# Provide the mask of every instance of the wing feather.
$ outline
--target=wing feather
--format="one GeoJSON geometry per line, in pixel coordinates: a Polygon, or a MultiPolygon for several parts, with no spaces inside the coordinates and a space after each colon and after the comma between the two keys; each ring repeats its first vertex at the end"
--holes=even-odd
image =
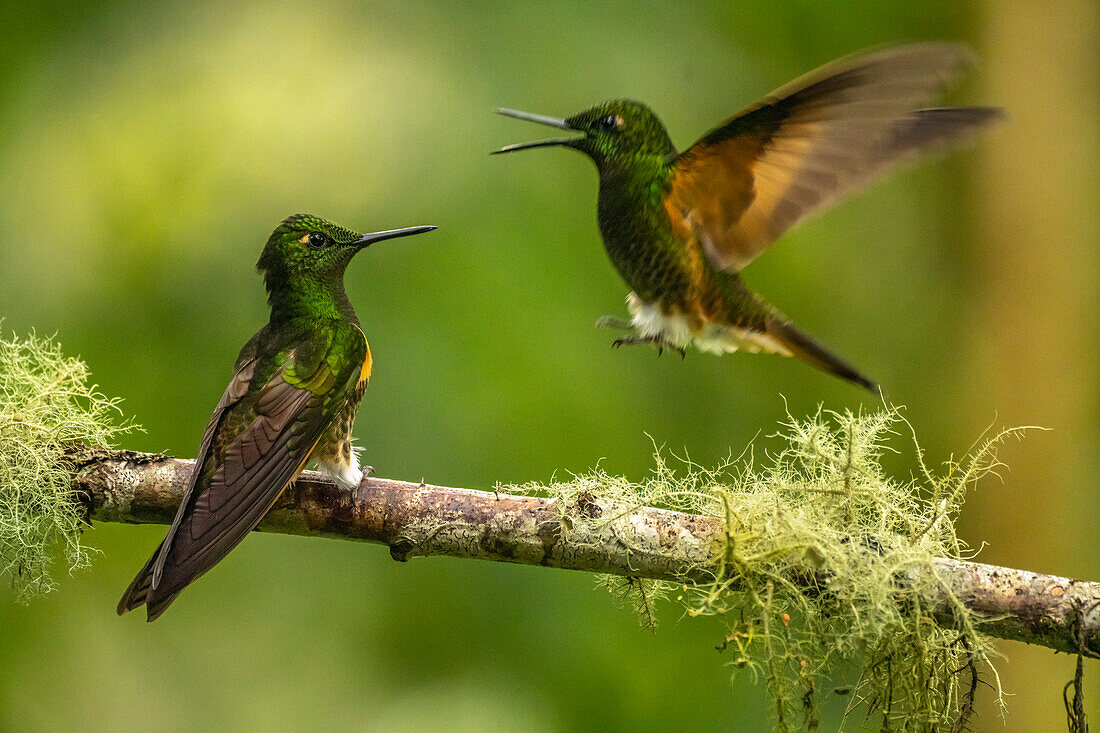
{"type": "Polygon", "coordinates": [[[244,397],[254,376],[256,364],[255,359],[248,359],[239,364],[234,375],[219,401],[205,429],[200,445],[199,456],[173,523],[165,539],[125,591],[117,607],[117,611],[119,615],[139,607],[146,602],[147,594],[153,583],[159,580],[163,551],[170,538],[177,530],[187,506],[195,492],[196,485],[201,475],[199,468],[202,457],[209,453],[214,434],[219,426],[226,411],[244,397]]]}
{"type": "Polygon", "coordinates": [[[712,266],[721,269],[740,270],[797,221],[825,207],[912,154],[956,141],[1000,116],[998,110],[984,108],[916,109],[973,62],[968,48],[954,44],[925,43],[891,48],[841,60],[823,67],[783,87],[708,133],[675,160],[671,187],[666,206],[670,217],[680,217],[698,232],[712,266]]]}
{"type": "MultiPolygon", "coordinates": [[[[222,559],[259,523],[289,482],[296,478],[357,380],[366,349],[365,340],[357,329],[358,337],[351,340],[350,359],[337,359],[344,366],[336,370],[326,358],[318,358],[316,343],[302,350],[309,360],[308,370],[294,360],[293,349],[287,362],[249,399],[242,399],[248,390],[237,383],[253,379],[254,365],[239,370],[209,424],[188,491],[164,543],[129,588],[119,605],[120,613],[146,603],[150,621],[157,617],[183,588],[222,559]],[[223,449],[215,444],[222,427],[239,420],[247,423],[223,449]]],[[[347,339],[341,339],[340,348],[347,347],[347,339]]]]}

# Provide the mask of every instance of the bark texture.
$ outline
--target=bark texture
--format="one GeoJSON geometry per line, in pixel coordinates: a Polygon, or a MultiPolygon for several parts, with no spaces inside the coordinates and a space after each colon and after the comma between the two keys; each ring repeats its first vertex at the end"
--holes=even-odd
{"type": "MultiPolygon", "coordinates": [[[[357,540],[386,544],[395,560],[404,561],[416,556],[444,555],[685,582],[713,581],[712,551],[722,546],[725,530],[720,520],[650,507],[637,507],[583,494],[570,506],[558,500],[372,478],[365,479],[354,492],[345,492],[317,473],[307,472],[287,490],[257,528],[261,531],[357,540]]],[[[1045,646],[1060,652],[1078,653],[1078,638],[1082,638],[1084,655],[1100,659],[1100,584],[989,565],[941,558],[936,560],[933,569],[940,582],[938,617],[951,624],[955,611],[951,596],[986,619],[981,628],[993,636],[1045,646]]],[[[190,474],[193,461],[124,451],[101,451],[79,457],[76,487],[92,521],[171,524],[190,474]]]]}

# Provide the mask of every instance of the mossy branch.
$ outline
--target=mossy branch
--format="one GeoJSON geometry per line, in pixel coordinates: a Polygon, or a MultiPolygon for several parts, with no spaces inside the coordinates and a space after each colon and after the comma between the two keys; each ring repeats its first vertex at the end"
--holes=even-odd
{"type": "MultiPolygon", "coordinates": [[[[288,490],[259,526],[260,531],[366,541],[388,545],[392,558],[402,561],[418,556],[442,555],[561,568],[631,577],[709,584],[715,582],[714,549],[725,544],[726,523],[719,519],[613,501],[586,493],[566,507],[557,499],[443,487],[369,477],[353,492],[344,492],[318,473],[306,472],[288,490]]],[[[939,558],[933,562],[934,584],[939,590],[934,613],[943,625],[954,625],[959,604],[980,615],[982,632],[996,637],[1041,645],[1060,652],[1076,653],[1078,607],[1085,655],[1100,659],[1100,584],[973,562],[939,558]]],[[[174,519],[193,461],[122,451],[100,450],[82,456],[76,487],[93,521],[167,524],[174,519]]],[[[806,584],[819,582],[807,576],[806,584]]]]}
{"type": "MultiPolygon", "coordinates": [[[[1021,431],[1005,430],[980,441],[969,453],[932,471],[917,445],[918,477],[900,481],[885,472],[881,458],[903,417],[886,405],[876,413],[827,412],[785,422],[776,436],[784,447],[757,463],[751,454],[709,470],[685,460],[677,471],[657,449],[653,474],[637,483],[598,469],[563,482],[480,492],[371,478],[347,492],[309,472],[292,485],[260,525],[261,530],[386,543],[395,559],[437,554],[582,570],[602,574],[605,585],[629,598],[646,626],[655,623],[654,598],[674,596],[689,616],[718,615],[727,627],[723,644],[735,668],[765,680],[772,696],[776,730],[819,726],[819,697],[831,687],[850,696],[849,714],[861,705],[887,729],[964,729],[972,712],[980,665],[994,675],[990,636],[1041,644],[1056,650],[1100,658],[1100,585],[975,563],[953,527],[971,486],[999,467],[995,447],[1021,431]]],[[[131,425],[111,425],[115,404],[88,384],[84,364],[64,357],[56,343],[33,338],[0,342],[0,574],[9,576],[21,600],[50,589],[50,547],[61,542],[71,569],[88,561],[79,533],[81,520],[170,523],[191,473],[192,461],[99,448],[131,425]]]]}

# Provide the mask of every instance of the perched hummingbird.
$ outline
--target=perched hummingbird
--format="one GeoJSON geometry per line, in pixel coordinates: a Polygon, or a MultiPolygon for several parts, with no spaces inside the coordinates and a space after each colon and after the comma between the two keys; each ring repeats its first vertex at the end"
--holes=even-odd
{"type": "Polygon", "coordinates": [[[125,592],[116,609],[120,615],[145,604],[149,622],[157,618],[186,586],[215,565],[258,524],[285,488],[311,461],[345,488],[356,488],[363,476],[351,436],[353,421],[373,365],[367,340],[343,287],[344,271],[355,254],[374,242],[432,231],[434,226],[420,226],[361,235],[314,216],[294,215],[282,222],[269,238],[256,267],[264,276],[271,312],[270,321],[247,342],[237,358],[234,375],[208,423],[186,492],[167,536],[125,592]]]}
{"type": "Polygon", "coordinates": [[[644,343],[683,351],[688,344],[716,355],[741,350],[794,356],[875,392],[874,383],[800,330],[743,282],[738,273],[791,226],[809,214],[821,210],[913,154],[955,142],[1000,117],[1000,110],[981,107],[916,109],[972,63],[967,48],[955,44],[925,43],[882,49],[833,62],[794,81],[726,121],[679,154],[660,120],[646,105],[630,100],[607,101],[564,119],[496,108],[499,114],[578,132],[580,136],[506,146],[495,153],[559,145],[583,152],[593,160],[599,173],[598,224],[609,257],[632,291],[626,298],[631,320],[604,317],[596,324],[635,331],[631,337],[618,339],[614,345],[644,343]]]}

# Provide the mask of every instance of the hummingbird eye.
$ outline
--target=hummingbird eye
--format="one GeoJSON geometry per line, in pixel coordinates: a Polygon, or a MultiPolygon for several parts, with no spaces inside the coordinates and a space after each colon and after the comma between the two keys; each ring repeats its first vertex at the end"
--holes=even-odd
{"type": "Polygon", "coordinates": [[[308,235],[308,244],[313,248],[318,249],[326,245],[328,241],[326,236],[319,232],[314,232],[308,235]]]}
{"type": "Polygon", "coordinates": [[[623,122],[622,118],[618,115],[609,115],[595,121],[592,125],[593,129],[600,132],[610,132],[618,130],[622,126],[623,122]]]}

